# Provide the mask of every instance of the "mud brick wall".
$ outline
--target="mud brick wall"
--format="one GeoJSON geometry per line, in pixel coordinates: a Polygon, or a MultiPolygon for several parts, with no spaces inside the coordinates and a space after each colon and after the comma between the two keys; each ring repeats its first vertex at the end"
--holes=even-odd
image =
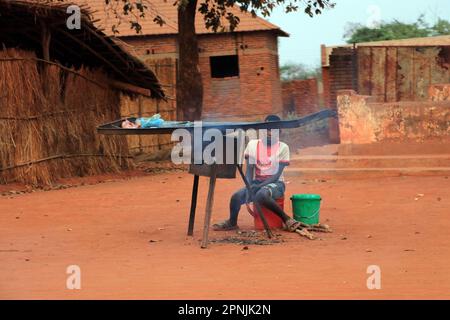
{"type": "Polygon", "coordinates": [[[309,79],[305,80],[295,80],[287,82],[282,83],[282,89],[283,109],[285,114],[292,112],[299,116],[307,115],[316,112],[320,110],[319,103],[319,99],[318,86],[317,79],[309,79]]]}
{"type": "MultiPolygon", "coordinates": [[[[281,115],[283,110],[278,56],[277,36],[271,32],[261,31],[263,32],[252,32],[225,34],[211,34],[199,36],[200,67],[204,89],[203,112],[203,119],[210,120],[261,120],[268,114],[277,114],[281,115]],[[211,78],[210,56],[238,55],[239,63],[239,76],[223,78],[211,78]]],[[[176,37],[172,35],[165,36],[129,37],[121,38],[129,46],[128,50],[144,60],[150,59],[178,58],[176,37]]],[[[176,75],[176,65],[172,71],[176,75]]]]}
{"type": "Polygon", "coordinates": [[[438,102],[432,101],[406,101],[390,103],[378,103],[374,97],[357,95],[355,91],[351,90],[343,90],[338,93],[338,105],[340,140],[342,144],[363,144],[379,142],[391,142],[412,141],[421,142],[429,140],[447,140],[450,136],[450,101],[442,101],[438,102]]]}

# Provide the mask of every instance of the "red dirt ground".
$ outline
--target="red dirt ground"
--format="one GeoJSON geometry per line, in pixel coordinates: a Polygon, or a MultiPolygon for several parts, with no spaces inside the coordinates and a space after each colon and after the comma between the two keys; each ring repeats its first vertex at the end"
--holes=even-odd
{"type": "MultiPolygon", "coordinates": [[[[323,198],[321,219],[333,227],[335,233],[321,235],[322,240],[310,241],[293,234],[282,233],[283,243],[266,246],[250,245],[248,250],[243,250],[244,245],[213,243],[205,250],[199,248],[207,186],[206,179],[201,179],[199,201],[195,235],[193,239],[186,236],[192,177],[184,172],[174,172],[61,190],[0,197],[0,299],[20,298],[95,299],[101,298],[126,299],[339,299],[450,298],[450,191],[450,179],[443,177],[407,177],[364,180],[317,182],[289,181],[287,193],[320,193],[323,198]],[[66,290],[66,268],[70,265],[80,265],[82,290],[66,290]],[[378,265],[381,269],[381,290],[368,290],[366,285],[368,265],[378,265]]],[[[241,183],[237,180],[219,180],[214,207],[213,222],[227,217],[228,197],[241,183]]],[[[252,217],[242,210],[240,225],[242,229],[252,229],[252,217]]],[[[211,232],[211,238],[218,239],[235,234],[211,232]]],[[[287,200],[287,208],[290,213],[291,207],[287,200]]]]}

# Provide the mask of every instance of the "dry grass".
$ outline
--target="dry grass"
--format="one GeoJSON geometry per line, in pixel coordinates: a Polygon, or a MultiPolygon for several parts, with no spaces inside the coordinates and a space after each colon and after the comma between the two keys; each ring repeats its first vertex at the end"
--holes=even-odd
{"type": "MultiPolygon", "coordinates": [[[[60,178],[97,174],[107,172],[114,172],[131,167],[132,163],[128,157],[127,138],[114,136],[101,136],[96,133],[96,127],[100,124],[120,117],[120,102],[119,93],[106,87],[102,87],[53,65],[47,65],[34,61],[1,61],[6,58],[35,58],[34,53],[18,50],[9,49],[0,52],[0,183],[19,182],[35,185],[43,185],[50,184],[60,178]]],[[[106,76],[100,71],[80,69],[81,74],[100,83],[106,83],[106,76]]]]}

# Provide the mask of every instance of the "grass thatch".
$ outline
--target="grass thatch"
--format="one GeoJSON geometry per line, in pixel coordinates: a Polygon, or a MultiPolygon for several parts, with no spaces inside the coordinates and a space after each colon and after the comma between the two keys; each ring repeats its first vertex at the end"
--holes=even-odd
{"type": "Polygon", "coordinates": [[[95,83],[107,83],[106,77],[101,71],[84,69],[78,70],[80,74],[95,81],[88,81],[84,78],[55,66],[31,60],[1,61],[6,58],[35,58],[34,53],[18,50],[9,49],[0,51],[0,183],[19,182],[35,185],[43,185],[50,184],[60,178],[89,175],[110,172],[116,172],[130,167],[132,163],[129,159],[126,137],[103,136],[96,134],[96,126],[120,117],[120,102],[119,93],[106,86],[101,86],[95,83]]]}

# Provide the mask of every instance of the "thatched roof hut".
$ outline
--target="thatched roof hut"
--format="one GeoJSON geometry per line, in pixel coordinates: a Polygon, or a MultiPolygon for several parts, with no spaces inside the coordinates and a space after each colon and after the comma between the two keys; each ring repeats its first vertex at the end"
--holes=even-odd
{"type": "Polygon", "coordinates": [[[49,184],[60,178],[114,172],[132,166],[125,137],[106,137],[97,135],[95,129],[98,124],[120,118],[121,95],[123,91],[132,96],[142,95],[158,99],[164,98],[164,93],[154,73],[94,26],[87,8],[82,8],[81,29],[69,30],[66,26],[68,3],[44,3],[40,1],[12,1],[0,0],[0,183],[19,182],[36,185],[49,184]]]}
{"type": "MultiPolygon", "coordinates": [[[[94,26],[91,14],[88,7],[81,6],[81,28],[70,30],[65,26],[69,15],[66,10],[71,4],[67,2],[25,1],[0,0],[0,43],[5,47],[11,47],[34,51],[43,59],[46,52],[50,54],[49,60],[56,61],[67,67],[73,67],[78,70],[81,66],[96,68],[101,66],[108,75],[115,80],[141,88],[150,90],[153,97],[162,98],[164,94],[153,72],[146,67],[142,62],[122,49],[119,45],[94,26]],[[47,49],[42,45],[47,34],[50,38],[47,49]]],[[[120,83],[115,82],[120,89],[120,83]]],[[[133,88],[125,85],[124,88],[133,88]]]]}

